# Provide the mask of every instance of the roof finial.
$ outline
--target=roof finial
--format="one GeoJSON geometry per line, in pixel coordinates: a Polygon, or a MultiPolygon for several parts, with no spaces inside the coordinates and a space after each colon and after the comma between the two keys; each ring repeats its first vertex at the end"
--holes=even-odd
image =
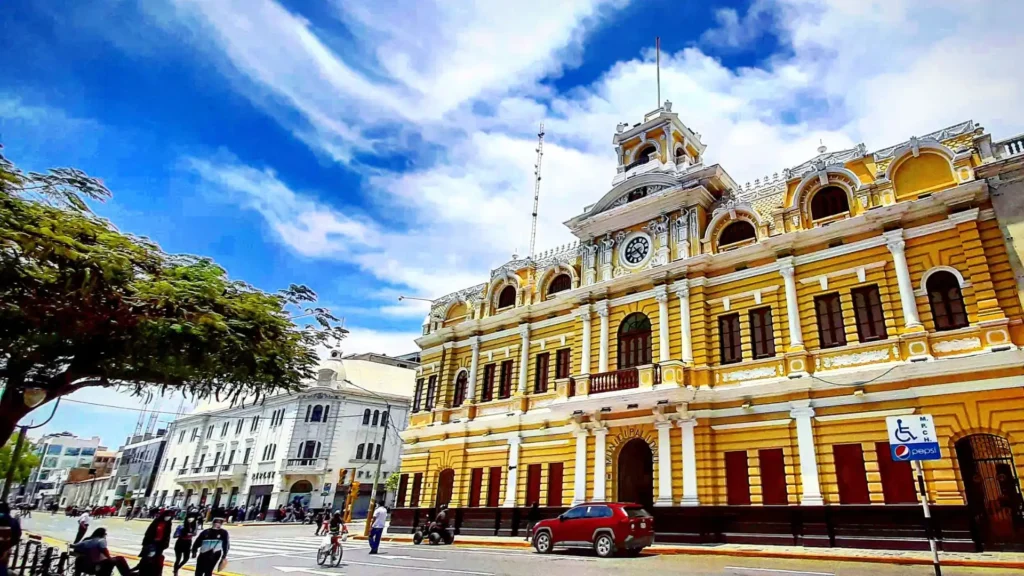
{"type": "Polygon", "coordinates": [[[816,151],[820,154],[824,154],[826,152],[827,148],[823,143],[823,139],[819,139],[819,146],[816,151]]]}

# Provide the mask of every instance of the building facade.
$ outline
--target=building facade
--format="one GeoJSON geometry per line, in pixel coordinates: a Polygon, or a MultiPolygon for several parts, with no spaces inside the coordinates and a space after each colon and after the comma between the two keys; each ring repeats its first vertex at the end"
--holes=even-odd
{"type": "Polygon", "coordinates": [[[36,452],[40,459],[40,464],[31,474],[25,486],[25,494],[21,495],[22,499],[44,506],[59,498],[63,485],[69,478],[73,469],[80,468],[89,469],[98,450],[102,450],[100,437],[81,438],[67,432],[43,436],[36,444],[37,448],[36,452]]]}
{"type": "Polygon", "coordinates": [[[416,363],[374,354],[344,356],[334,353],[322,364],[318,379],[300,393],[272,395],[257,405],[237,406],[221,403],[202,404],[193,414],[176,420],[168,431],[168,445],[159,468],[156,490],[151,499],[155,505],[233,507],[245,504],[250,518],[265,512],[271,519],[276,508],[297,501],[311,507],[341,507],[354,480],[366,488],[362,503],[363,513],[369,500],[369,487],[379,459],[382,468],[381,483],[398,469],[401,441],[397,434],[407,423],[416,363]]]}
{"type": "Polygon", "coordinates": [[[580,501],[635,501],[651,507],[661,541],[740,541],[814,545],[926,547],[910,464],[891,460],[885,417],[931,414],[938,428],[943,458],[923,464],[929,493],[945,550],[1024,544],[1024,506],[1017,478],[1024,460],[1024,365],[1022,312],[1014,270],[991,197],[993,179],[1013,164],[978,124],[969,121],[871,152],[865,145],[828,153],[749,184],[736,184],[721,166],[704,164],[705,145],[666,104],[632,126],[620,124],[612,138],[619,162],[610,190],[566,223],[580,243],[501,265],[485,282],[435,300],[418,343],[422,359],[405,443],[395,526],[410,526],[424,509],[448,503],[467,533],[517,533],[520,517],[514,510],[538,501],[553,512],[580,501]]]}

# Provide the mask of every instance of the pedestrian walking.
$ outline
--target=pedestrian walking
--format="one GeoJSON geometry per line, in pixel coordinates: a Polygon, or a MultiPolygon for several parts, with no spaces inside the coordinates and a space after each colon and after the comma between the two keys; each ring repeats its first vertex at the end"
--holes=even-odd
{"type": "Polygon", "coordinates": [[[189,512],[184,519],[182,524],[177,528],[174,534],[175,540],[175,560],[173,571],[176,576],[181,568],[189,561],[192,543],[197,531],[198,523],[194,512],[189,512]]]}
{"type": "Polygon", "coordinates": [[[384,504],[380,504],[373,513],[371,528],[369,536],[370,554],[377,554],[380,541],[384,531],[385,527],[388,510],[384,504]]]}
{"type": "Polygon", "coordinates": [[[85,510],[78,518],[78,528],[76,536],[73,542],[76,544],[83,539],[89,527],[91,521],[91,517],[88,510],[85,510]]]}
{"type": "Polygon", "coordinates": [[[196,576],[211,576],[215,570],[219,571],[224,569],[229,548],[229,539],[228,532],[222,528],[224,519],[219,517],[213,519],[211,528],[202,531],[195,540],[192,546],[192,555],[196,557],[196,576]]]}
{"type": "Polygon", "coordinates": [[[161,573],[164,561],[163,551],[169,548],[173,525],[173,515],[169,510],[160,513],[155,517],[145,532],[139,557],[139,563],[136,569],[141,576],[155,576],[161,573]]]}
{"type": "Polygon", "coordinates": [[[533,529],[540,520],[539,502],[534,501],[528,513],[527,520],[527,532],[525,540],[530,541],[531,539],[533,529]]]}

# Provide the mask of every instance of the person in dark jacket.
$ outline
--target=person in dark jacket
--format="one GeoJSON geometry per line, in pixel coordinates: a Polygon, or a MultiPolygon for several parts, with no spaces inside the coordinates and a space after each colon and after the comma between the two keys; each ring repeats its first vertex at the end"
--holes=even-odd
{"type": "Polygon", "coordinates": [[[527,520],[526,540],[531,540],[533,528],[540,520],[539,502],[535,501],[530,508],[528,513],[527,520]]]}
{"type": "Polygon", "coordinates": [[[196,557],[196,576],[211,576],[223,559],[225,559],[229,550],[229,541],[228,532],[222,528],[224,522],[223,518],[214,518],[210,529],[203,530],[196,538],[192,546],[192,555],[196,557]]]}
{"type": "Polygon", "coordinates": [[[195,511],[192,511],[187,514],[182,523],[175,532],[175,561],[173,569],[175,575],[177,575],[179,570],[188,562],[194,537],[195,537],[199,528],[195,511]]]}
{"type": "Polygon", "coordinates": [[[164,558],[163,552],[169,547],[173,526],[173,514],[168,510],[161,510],[146,530],[142,543],[142,548],[140,554],[140,560],[137,567],[141,575],[159,574],[162,570],[164,558]]]}
{"type": "Polygon", "coordinates": [[[22,534],[19,520],[12,515],[9,505],[5,502],[0,502],[0,576],[7,576],[9,559],[11,549],[17,546],[21,538],[22,534]]]}

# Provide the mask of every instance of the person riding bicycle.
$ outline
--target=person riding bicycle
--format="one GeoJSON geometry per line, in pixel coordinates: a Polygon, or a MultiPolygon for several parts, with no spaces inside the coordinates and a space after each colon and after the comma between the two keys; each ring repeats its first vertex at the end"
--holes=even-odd
{"type": "Polygon", "coordinates": [[[344,524],[342,516],[339,511],[335,511],[328,524],[328,531],[332,537],[332,542],[336,536],[337,537],[341,535],[344,529],[344,524]]]}

